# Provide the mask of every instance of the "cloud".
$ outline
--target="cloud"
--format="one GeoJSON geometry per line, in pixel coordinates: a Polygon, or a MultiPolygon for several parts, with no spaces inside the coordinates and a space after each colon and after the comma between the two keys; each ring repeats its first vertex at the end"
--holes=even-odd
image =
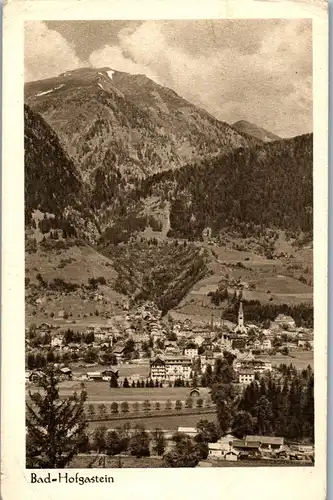
{"type": "Polygon", "coordinates": [[[78,58],[74,49],[66,39],[57,31],[48,28],[44,22],[34,21],[30,21],[25,23],[25,81],[31,81],[49,77],[56,76],[60,73],[68,70],[77,68],[83,65],[82,61],[78,58]]]}
{"type": "Polygon", "coordinates": [[[286,137],[312,130],[312,50],[311,23],[307,20],[272,20],[184,21],[146,21],[138,27],[129,26],[119,31],[116,43],[94,51],[88,61],[95,67],[108,65],[115,69],[132,73],[143,73],[157,82],[172,88],[182,96],[209,111],[218,118],[231,123],[240,119],[246,119],[286,137]]]}

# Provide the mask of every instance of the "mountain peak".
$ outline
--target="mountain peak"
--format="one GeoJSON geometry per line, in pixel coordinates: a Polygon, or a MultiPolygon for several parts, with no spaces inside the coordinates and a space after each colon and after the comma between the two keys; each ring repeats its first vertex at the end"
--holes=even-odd
{"type": "Polygon", "coordinates": [[[245,120],[240,120],[232,124],[232,127],[239,132],[244,133],[251,136],[256,138],[264,142],[270,142],[278,140],[281,140],[281,138],[275,134],[257,125],[252,123],[245,120]]]}

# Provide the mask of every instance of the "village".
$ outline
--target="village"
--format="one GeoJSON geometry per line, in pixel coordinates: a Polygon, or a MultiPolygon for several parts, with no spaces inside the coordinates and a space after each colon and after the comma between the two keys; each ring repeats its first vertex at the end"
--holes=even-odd
{"type": "Polygon", "coordinates": [[[94,324],[82,329],[69,324],[67,328],[43,323],[39,327],[33,326],[26,331],[26,381],[32,380],[45,361],[58,361],[62,366],[64,376],[79,380],[100,380],[111,381],[111,371],[116,373],[119,386],[123,385],[125,377],[130,384],[150,380],[167,385],[176,381],[182,385],[193,382],[193,378],[204,374],[208,365],[212,365],[226,351],[234,356],[233,367],[237,374],[239,384],[249,384],[254,380],[256,375],[267,371],[274,372],[272,360],[280,355],[281,359],[288,358],[290,363],[297,364],[297,354],[306,352],[310,354],[313,350],[313,330],[297,327],[293,318],[279,314],[269,328],[264,329],[254,324],[245,324],[242,304],[240,301],[237,325],[222,319],[218,323],[212,320],[208,325],[195,325],[188,319],[181,323],[170,318],[166,321],[161,319],[161,313],[153,303],[147,302],[138,307],[134,312],[111,318],[106,325],[94,324]],[[76,369],[71,369],[71,365],[89,367],[85,373],[76,374],[76,369]],[[109,369],[95,370],[100,365],[109,366],[109,369]],[[126,365],[133,366],[132,370],[123,370],[126,365]],[[135,367],[146,367],[140,370],[135,374],[135,367]]]}
{"type": "MultiPolygon", "coordinates": [[[[313,332],[309,329],[297,327],[293,318],[279,314],[268,328],[246,323],[243,306],[240,300],[237,325],[221,318],[218,322],[213,320],[208,324],[194,324],[188,319],[182,322],[174,320],[171,316],[164,318],[153,302],[145,302],[132,311],[125,309],[123,314],[108,320],[108,324],[93,324],[83,329],[77,325],[59,326],[46,324],[30,327],[26,333],[26,390],[34,390],[43,367],[50,362],[54,362],[58,368],[61,381],[60,393],[64,398],[73,389],[84,387],[88,394],[87,413],[92,435],[96,430],[96,425],[106,425],[108,433],[117,426],[143,422],[163,430],[167,449],[173,449],[175,432],[193,439],[199,434],[192,422],[205,420],[211,422],[217,413],[209,386],[209,378],[216,361],[224,357],[230,360],[234,376],[234,384],[241,392],[253,382],[267,375],[278,382],[282,375],[281,366],[296,365],[304,357],[304,366],[300,364],[299,369],[306,368],[306,363],[313,357],[313,332]]],[[[241,459],[300,461],[311,462],[313,458],[313,445],[301,443],[286,443],[283,436],[271,436],[245,435],[240,439],[228,433],[213,442],[208,442],[208,455],[202,466],[218,461],[237,461],[241,459]]]]}

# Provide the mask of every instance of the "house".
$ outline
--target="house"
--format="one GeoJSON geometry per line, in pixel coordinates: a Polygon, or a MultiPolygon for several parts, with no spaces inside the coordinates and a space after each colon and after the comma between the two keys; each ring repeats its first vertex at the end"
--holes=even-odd
{"type": "Polygon", "coordinates": [[[227,461],[237,461],[239,457],[240,453],[239,451],[231,449],[232,450],[227,451],[224,455],[224,459],[227,461]]]}
{"type": "Polygon", "coordinates": [[[272,344],[271,339],[267,338],[265,339],[264,339],[261,346],[262,350],[271,350],[272,348],[272,344]]]}
{"type": "Polygon", "coordinates": [[[201,335],[197,335],[196,337],[195,335],[194,341],[199,348],[202,344],[203,344],[205,339],[201,335]]]}
{"type": "Polygon", "coordinates": [[[194,437],[197,436],[198,432],[196,428],[194,427],[178,427],[178,428],[177,432],[185,434],[190,437],[194,437]]]}
{"type": "Polygon", "coordinates": [[[242,370],[238,372],[238,380],[240,384],[248,385],[254,381],[255,379],[255,373],[253,370],[249,369],[247,370],[242,370]]]}
{"type": "Polygon", "coordinates": [[[237,339],[233,339],[231,343],[232,349],[244,350],[246,346],[246,340],[244,339],[235,338],[237,339]]]}
{"type": "Polygon", "coordinates": [[[186,356],[192,359],[198,356],[198,348],[196,347],[185,347],[184,354],[186,356]]]}
{"type": "Polygon", "coordinates": [[[225,453],[229,452],[232,448],[232,444],[234,437],[229,435],[221,438],[216,442],[214,443],[208,443],[208,450],[209,448],[208,456],[212,458],[218,458],[223,459],[225,455],[225,453]]]}
{"type": "Polygon", "coordinates": [[[235,439],[233,442],[233,448],[239,451],[259,450],[260,445],[260,441],[257,441],[253,440],[250,442],[247,441],[247,439],[235,439]]]}
{"type": "Polygon", "coordinates": [[[60,347],[62,344],[62,338],[57,335],[58,336],[53,336],[51,339],[51,347],[60,347]]]}
{"type": "Polygon", "coordinates": [[[183,379],[190,379],[192,363],[191,359],[185,356],[181,355],[176,355],[174,356],[159,356],[154,359],[150,361],[150,378],[160,380],[165,379],[170,380],[174,380],[178,378],[183,379]]]}
{"type": "Polygon", "coordinates": [[[114,347],[113,352],[113,353],[116,357],[118,361],[119,360],[123,359],[124,355],[125,346],[122,344],[118,344],[114,347]]]}
{"type": "Polygon", "coordinates": [[[106,369],[101,372],[102,379],[107,381],[111,380],[112,375],[114,374],[118,379],[119,375],[119,369],[115,367],[111,367],[111,368],[106,369]]]}
{"type": "Polygon", "coordinates": [[[224,455],[223,450],[222,452],[221,444],[217,442],[215,443],[208,443],[208,449],[209,449],[208,453],[208,457],[211,458],[215,458],[222,459],[224,455]]]}
{"type": "Polygon", "coordinates": [[[281,329],[285,329],[291,331],[296,329],[296,325],[295,321],[291,316],[287,316],[282,314],[279,314],[275,319],[273,325],[270,325],[276,328],[277,327],[281,329]]]}
{"type": "Polygon", "coordinates": [[[281,450],[284,444],[284,438],[282,437],[260,436],[253,436],[247,435],[249,436],[246,436],[245,440],[247,444],[254,443],[259,443],[262,450],[273,450],[277,451],[281,450]]]}
{"type": "Polygon", "coordinates": [[[99,381],[103,379],[101,372],[88,372],[86,375],[87,380],[94,381],[99,381]]]}
{"type": "Polygon", "coordinates": [[[61,378],[66,379],[68,380],[72,378],[72,370],[68,367],[63,367],[59,369],[60,374],[61,378]]]}
{"type": "Polygon", "coordinates": [[[190,392],[190,397],[192,398],[196,398],[200,396],[200,392],[198,388],[193,388],[190,392]]]}

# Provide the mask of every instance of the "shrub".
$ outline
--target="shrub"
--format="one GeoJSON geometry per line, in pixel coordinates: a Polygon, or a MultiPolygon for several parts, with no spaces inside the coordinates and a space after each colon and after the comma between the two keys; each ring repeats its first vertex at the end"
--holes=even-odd
{"type": "Polygon", "coordinates": [[[158,412],[160,410],[161,406],[159,401],[158,400],[155,404],[155,408],[158,412]]]}
{"type": "Polygon", "coordinates": [[[203,406],[203,400],[202,398],[198,398],[196,404],[197,407],[200,408],[203,406]]]}
{"type": "Polygon", "coordinates": [[[128,402],[125,401],[121,403],[121,410],[123,413],[127,413],[129,410],[129,406],[128,402]]]}
{"type": "Polygon", "coordinates": [[[151,410],[151,404],[149,400],[145,400],[142,405],[143,406],[143,410],[147,412],[151,410]]]}
{"type": "Polygon", "coordinates": [[[112,402],[111,407],[111,413],[113,414],[117,414],[118,412],[118,405],[119,407],[118,403],[114,402],[112,402]]]}
{"type": "Polygon", "coordinates": [[[179,400],[177,400],[175,404],[175,410],[181,410],[182,408],[182,402],[179,400]]]}
{"type": "Polygon", "coordinates": [[[99,404],[98,407],[99,416],[102,418],[105,417],[106,413],[106,408],[105,404],[101,403],[103,404],[99,404]]]}
{"type": "Polygon", "coordinates": [[[172,408],[172,402],[169,400],[167,400],[165,404],[165,407],[167,410],[171,410],[172,408]]]}
{"type": "Polygon", "coordinates": [[[186,399],[185,403],[185,407],[188,408],[192,408],[193,406],[193,399],[189,397],[189,398],[186,399]]]}
{"type": "Polygon", "coordinates": [[[133,411],[136,412],[140,411],[139,410],[139,404],[138,402],[134,402],[132,408],[133,406],[133,411]]]}

